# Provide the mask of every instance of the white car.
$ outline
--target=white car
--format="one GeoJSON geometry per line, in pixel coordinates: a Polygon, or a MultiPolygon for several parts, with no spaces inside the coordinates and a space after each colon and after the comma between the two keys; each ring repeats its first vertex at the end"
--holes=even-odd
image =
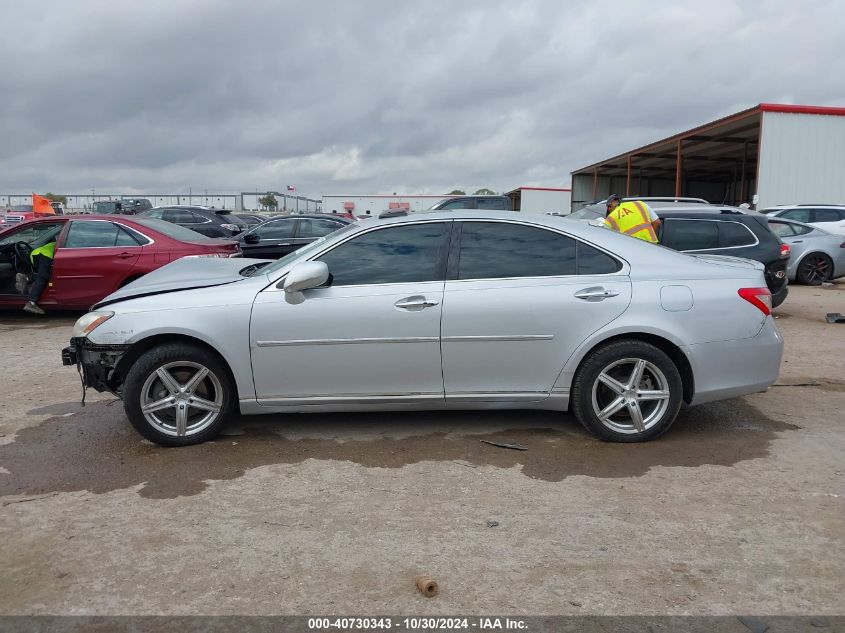
{"type": "Polygon", "coordinates": [[[762,212],[772,217],[779,217],[811,225],[837,235],[845,235],[845,205],[785,205],[764,209],[762,212]]]}

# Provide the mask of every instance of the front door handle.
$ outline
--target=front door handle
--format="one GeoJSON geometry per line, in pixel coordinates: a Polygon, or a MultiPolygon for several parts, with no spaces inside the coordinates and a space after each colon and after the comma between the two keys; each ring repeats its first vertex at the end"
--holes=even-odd
{"type": "Polygon", "coordinates": [[[591,287],[580,290],[574,294],[575,297],[583,300],[592,302],[601,301],[608,298],[618,296],[619,292],[608,290],[600,286],[595,287],[591,287]]]}
{"type": "Polygon", "coordinates": [[[117,257],[122,259],[126,259],[135,256],[131,253],[125,252],[123,252],[119,254],[118,253],[117,257]]]}
{"type": "Polygon", "coordinates": [[[434,300],[430,300],[421,295],[416,295],[401,299],[394,303],[394,306],[399,309],[412,311],[416,311],[439,305],[439,302],[434,300]]]}
{"type": "Polygon", "coordinates": [[[794,244],[803,243],[803,240],[794,240],[790,243],[794,244]]]}

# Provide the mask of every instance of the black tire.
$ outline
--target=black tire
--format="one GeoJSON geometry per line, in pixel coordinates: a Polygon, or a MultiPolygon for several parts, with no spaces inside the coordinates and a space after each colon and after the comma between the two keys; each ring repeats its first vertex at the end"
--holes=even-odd
{"type": "Polygon", "coordinates": [[[235,384],[228,367],[216,354],[199,346],[186,343],[170,343],[153,348],[141,355],[130,368],[124,384],[123,395],[124,409],[133,427],[144,437],[162,446],[183,446],[201,443],[215,437],[234,412],[237,399],[235,384]],[[209,370],[205,377],[199,379],[197,387],[186,393],[168,388],[156,372],[162,367],[174,380],[177,387],[189,386],[192,378],[200,374],[201,368],[209,370]],[[172,397],[174,402],[147,414],[142,409],[142,404],[161,398],[161,402],[172,397]],[[183,434],[179,435],[178,409],[184,409],[183,434]],[[219,412],[193,405],[213,405],[219,408],[219,412]],[[160,426],[147,418],[148,414],[160,422],[160,426]],[[172,415],[172,425],[168,426],[172,415]]]}
{"type": "Polygon", "coordinates": [[[605,344],[592,351],[581,364],[574,379],[570,399],[570,408],[581,424],[589,431],[604,440],[616,442],[639,442],[651,440],[666,432],[676,418],[683,399],[683,384],[678,369],[672,360],[660,349],[648,343],[633,339],[622,339],[605,344]],[[642,377],[635,391],[616,392],[598,378],[605,371],[623,387],[634,378],[633,369],[638,363],[629,361],[643,361],[642,377]],[[628,397],[642,416],[643,428],[639,431],[635,426],[630,408],[626,403],[604,423],[597,413],[606,411],[605,407],[617,403],[620,398],[625,402],[628,397]],[[649,391],[654,396],[668,392],[668,397],[639,400],[641,391],[649,391]]]}
{"type": "Polygon", "coordinates": [[[829,281],[833,273],[833,262],[826,254],[818,252],[813,252],[805,256],[799,264],[796,273],[796,278],[800,283],[808,285],[819,285],[824,282],[829,281]]]}

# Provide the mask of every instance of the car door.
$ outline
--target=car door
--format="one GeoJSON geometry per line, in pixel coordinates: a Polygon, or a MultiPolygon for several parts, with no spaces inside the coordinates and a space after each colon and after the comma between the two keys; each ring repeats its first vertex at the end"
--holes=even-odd
{"type": "Polygon", "coordinates": [[[254,228],[245,234],[240,240],[241,246],[245,257],[270,259],[279,258],[297,249],[294,237],[297,219],[292,217],[268,221],[254,228]],[[250,243],[256,236],[260,240],[256,243],[250,243]]]}
{"type": "Polygon", "coordinates": [[[55,252],[52,277],[53,288],[57,302],[62,305],[75,306],[87,306],[98,301],[118,288],[121,282],[129,277],[141,253],[142,247],[132,235],[117,224],[106,220],[72,220],[69,227],[60,239],[55,252]]]}
{"type": "Polygon", "coordinates": [[[835,234],[845,235],[845,210],[833,208],[815,208],[813,210],[811,223],[819,228],[835,234]]]}
{"type": "Polygon", "coordinates": [[[441,341],[446,404],[476,401],[536,401],[547,398],[566,360],[588,336],[622,314],[630,303],[631,285],[624,263],[599,249],[551,229],[512,221],[467,220],[459,223],[459,239],[453,237],[443,307],[441,341]]]}
{"type": "Polygon", "coordinates": [[[287,404],[352,404],[375,405],[407,402],[443,404],[443,387],[440,351],[440,323],[450,222],[434,221],[383,227],[355,234],[315,260],[327,263],[331,277],[327,286],[303,291],[304,301],[292,303],[277,283],[258,294],[254,303],[250,331],[254,382],[259,403],[266,406],[283,406],[287,404]]]}
{"type": "Polygon", "coordinates": [[[14,284],[16,274],[14,249],[16,243],[21,242],[31,245],[36,243],[48,233],[63,225],[63,221],[54,222],[46,221],[29,222],[7,232],[0,239],[0,295],[12,295],[20,298],[14,284]]]}

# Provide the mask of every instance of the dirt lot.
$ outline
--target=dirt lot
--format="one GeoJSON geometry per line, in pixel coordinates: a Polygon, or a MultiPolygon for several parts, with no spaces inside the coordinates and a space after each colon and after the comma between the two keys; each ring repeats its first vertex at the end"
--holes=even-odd
{"type": "Polygon", "coordinates": [[[785,305],[776,312],[787,346],[780,382],[770,392],[686,410],[663,440],[641,445],[611,445],[592,439],[571,416],[533,412],[276,416],[242,420],[215,443],[184,449],[162,449],[138,438],[113,398],[89,392],[89,405],[79,408],[80,385],[75,370],[60,366],[59,350],[68,340],[74,317],[27,318],[0,313],[3,398],[0,425],[0,614],[470,614],[841,614],[845,609],[845,325],[826,324],[824,313],[845,310],[845,282],[826,288],[794,287],[785,305]],[[414,577],[425,571],[440,581],[441,595],[427,600],[414,590],[414,577]],[[478,440],[497,439],[525,444],[527,453],[494,448],[478,440]]]}

